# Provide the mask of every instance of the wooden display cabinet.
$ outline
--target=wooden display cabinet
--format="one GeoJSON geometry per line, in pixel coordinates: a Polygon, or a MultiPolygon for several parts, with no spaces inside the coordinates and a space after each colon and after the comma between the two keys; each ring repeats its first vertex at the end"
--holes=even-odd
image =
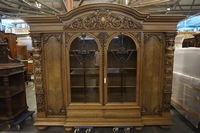
{"type": "Polygon", "coordinates": [[[2,40],[0,40],[0,121],[5,121],[3,122],[9,123],[14,122],[17,118],[17,117],[28,109],[26,101],[25,87],[24,80],[24,65],[18,60],[10,58],[8,49],[8,45],[6,41],[2,40]]]}
{"type": "Polygon", "coordinates": [[[194,38],[190,38],[184,39],[182,46],[183,48],[194,47],[200,47],[200,34],[196,33],[197,34],[193,34],[194,38]]]}
{"type": "Polygon", "coordinates": [[[125,6],[113,4],[103,4],[98,3],[79,7],[66,14],[58,15],[59,16],[35,17],[30,16],[22,18],[31,26],[30,34],[32,38],[33,45],[34,71],[34,78],[37,106],[37,117],[34,125],[39,129],[44,129],[50,126],[64,126],[67,132],[78,126],[103,127],[131,126],[140,131],[146,125],[158,125],[164,128],[168,128],[172,123],[170,115],[173,66],[174,46],[174,41],[176,34],[176,24],[185,16],[156,16],[148,14],[143,14],[125,6]]]}
{"type": "Polygon", "coordinates": [[[186,38],[188,39],[184,39],[182,47],[184,48],[191,47],[197,47],[196,44],[196,39],[194,38],[186,38]]]}

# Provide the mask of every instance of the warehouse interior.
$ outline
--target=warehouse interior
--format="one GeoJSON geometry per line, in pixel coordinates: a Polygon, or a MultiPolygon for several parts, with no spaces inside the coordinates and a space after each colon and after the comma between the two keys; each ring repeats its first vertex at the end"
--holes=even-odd
{"type": "Polygon", "coordinates": [[[200,71],[198,71],[200,54],[200,0],[194,0],[190,1],[186,0],[14,0],[0,0],[0,43],[0,90],[0,130],[2,133],[21,132],[61,132],[112,133],[110,132],[171,133],[183,132],[200,133],[200,71]],[[100,55],[100,59],[93,69],[93,58],[98,58],[96,52],[100,55]],[[116,43],[120,43],[118,52],[116,52],[116,43]],[[132,64],[126,63],[129,59],[135,62],[132,64]],[[21,112],[12,111],[22,108],[21,112]],[[116,121],[124,121],[123,125],[116,121]],[[129,24],[125,24],[125,20],[128,20],[129,24]],[[88,81],[92,82],[92,85],[88,85],[88,81]],[[98,22],[95,26],[91,24],[98,22]],[[118,25],[120,22],[124,26],[118,25]],[[111,46],[106,46],[108,42],[111,46]],[[82,104],[80,99],[84,99],[82,104]],[[130,120],[132,116],[135,120],[130,120]],[[90,26],[86,25],[87,21],[90,26]],[[133,27],[131,23],[135,24],[133,27]]]}

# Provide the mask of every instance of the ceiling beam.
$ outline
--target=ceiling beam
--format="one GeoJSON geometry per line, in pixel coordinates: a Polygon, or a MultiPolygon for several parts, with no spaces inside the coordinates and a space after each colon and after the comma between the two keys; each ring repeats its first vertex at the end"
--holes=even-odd
{"type": "Polygon", "coordinates": [[[0,11],[0,14],[12,16],[16,16],[29,15],[31,13],[12,13],[4,12],[0,11]]]}
{"type": "Polygon", "coordinates": [[[58,0],[58,1],[63,9],[64,9],[64,12],[67,12],[68,11],[66,5],[65,1],[68,1],[66,0],[58,0]]]}
{"type": "Polygon", "coordinates": [[[44,13],[37,12],[31,11],[20,9],[19,9],[8,7],[3,6],[3,7],[0,8],[3,9],[6,11],[9,11],[7,10],[14,12],[16,11],[29,13],[33,14],[44,15],[44,13]]]}
{"type": "Polygon", "coordinates": [[[84,1],[85,0],[80,0],[79,4],[77,5],[80,6],[81,6],[84,1]]]}
{"type": "Polygon", "coordinates": [[[46,5],[45,3],[40,0],[36,0],[37,2],[46,7],[52,10],[57,13],[62,14],[62,12],[60,12],[60,11],[56,9],[46,5]]]}
{"type": "Polygon", "coordinates": [[[153,2],[153,1],[146,2],[142,2],[136,5],[132,5],[132,4],[129,6],[136,8],[140,7],[144,7],[153,5],[157,5],[163,3],[169,2],[172,0],[165,0],[161,1],[157,1],[153,2]]]}
{"type": "MultiPolygon", "coordinates": [[[[39,11],[46,12],[44,13],[54,15],[54,13],[43,9],[32,6],[31,6],[27,4],[25,4],[21,2],[19,2],[15,0],[4,0],[12,3],[13,3],[17,5],[18,5],[29,8],[39,11]]],[[[28,11],[28,10],[27,9],[27,11],[28,11]]]]}
{"type": "Polygon", "coordinates": [[[12,4],[5,1],[3,1],[1,0],[0,3],[1,3],[9,7],[14,7],[11,5],[12,4]]]}

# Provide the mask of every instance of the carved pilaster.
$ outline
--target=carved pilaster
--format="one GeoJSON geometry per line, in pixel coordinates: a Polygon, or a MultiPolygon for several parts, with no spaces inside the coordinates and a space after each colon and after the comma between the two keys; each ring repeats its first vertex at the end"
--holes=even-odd
{"type": "MultiPolygon", "coordinates": [[[[104,50],[105,44],[109,36],[106,32],[103,32],[99,33],[98,37],[102,47],[102,54],[103,52],[102,57],[103,55],[102,60],[102,68],[105,68],[104,67],[105,64],[104,59],[104,53],[105,51],[104,50]]],[[[103,98],[104,100],[105,89],[103,84],[102,87],[103,98]]],[[[102,69],[102,73],[103,77],[102,77],[104,80],[104,69],[103,69],[102,69]]],[[[103,106],[105,104],[103,99],[103,106]]]]}
{"type": "Polygon", "coordinates": [[[34,71],[34,81],[35,85],[36,97],[37,111],[40,112],[44,112],[45,110],[45,102],[43,83],[42,65],[42,56],[41,51],[42,53],[41,49],[42,51],[41,44],[41,34],[30,34],[30,35],[32,39],[32,43],[33,49],[32,48],[33,53],[33,57],[34,71]]]}
{"type": "Polygon", "coordinates": [[[67,33],[65,33],[65,41],[66,47],[71,36],[67,33]]]}
{"type": "Polygon", "coordinates": [[[104,32],[105,33],[102,32],[98,34],[100,35],[97,36],[97,39],[98,37],[102,47],[104,47],[104,46],[106,42],[109,37],[108,33],[104,32]]]}
{"type": "Polygon", "coordinates": [[[174,46],[174,42],[176,34],[177,33],[166,33],[165,36],[166,40],[166,44],[165,61],[165,66],[164,81],[163,98],[163,104],[162,111],[165,112],[169,112],[171,107],[171,100],[172,86],[173,70],[174,53],[175,48],[174,46]]]}

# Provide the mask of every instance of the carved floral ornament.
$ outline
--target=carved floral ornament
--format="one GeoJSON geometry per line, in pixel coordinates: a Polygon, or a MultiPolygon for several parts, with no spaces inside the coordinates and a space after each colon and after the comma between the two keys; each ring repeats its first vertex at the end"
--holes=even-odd
{"type": "Polygon", "coordinates": [[[144,27],[140,24],[142,23],[137,22],[134,20],[125,16],[112,13],[111,11],[102,9],[103,10],[98,10],[91,14],[81,17],[75,19],[71,22],[66,24],[65,23],[64,30],[71,29],[95,29],[93,30],[102,29],[110,30],[117,29],[141,29],[144,27]]]}

